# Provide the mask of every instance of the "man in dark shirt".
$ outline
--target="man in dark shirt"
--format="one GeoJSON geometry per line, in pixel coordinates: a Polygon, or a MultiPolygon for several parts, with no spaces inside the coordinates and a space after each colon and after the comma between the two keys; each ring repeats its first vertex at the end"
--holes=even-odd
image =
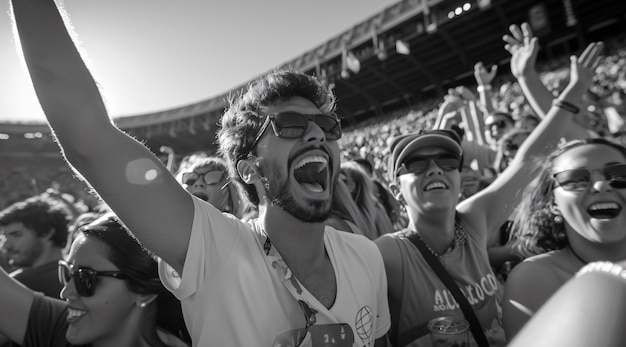
{"type": "Polygon", "coordinates": [[[57,273],[57,262],[63,258],[62,250],[67,241],[69,224],[71,220],[71,215],[64,204],[45,195],[32,197],[13,204],[0,212],[0,230],[4,236],[5,240],[3,247],[10,265],[19,268],[10,275],[17,280],[33,290],[41,292],[47,296],[58,298],[62,287],[58,280],[57,273]]]}

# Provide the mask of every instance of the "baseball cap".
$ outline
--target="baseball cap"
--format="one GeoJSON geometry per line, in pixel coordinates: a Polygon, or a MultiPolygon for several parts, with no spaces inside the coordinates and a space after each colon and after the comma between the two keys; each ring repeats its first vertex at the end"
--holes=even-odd
{"type": "Polygon", "coordinates": [[[420,130],[419,132],[401,135],[393,138],[389,147],[390,151],[390,155],[388,167],[388,174],[389,182],[395,182],[397,170],[409,154],[419,148],[432,146],[443,148],[460,157],[463,155],[460,138],[456,132],[452,130],[420,130]]]}

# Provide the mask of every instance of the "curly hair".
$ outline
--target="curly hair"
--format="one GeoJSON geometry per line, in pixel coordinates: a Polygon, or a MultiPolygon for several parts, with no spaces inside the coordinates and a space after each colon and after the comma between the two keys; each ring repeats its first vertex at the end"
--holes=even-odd
{"type": "Polygon", "coordinates": [[[13,204],[0,212],[0,226],[5,226],[15,223],[21,223],[27,228],[35,232],[38,237],[42,237],[47,235],[52,232],[51,240],[54,246],[62,248],[66,245],[68,237],[70,224],[72,220],[72,214],[65,204],[57,200],[45,195],[38,195],[13,204]]]}
{"type": "Polygon", "coordinates": [[[524,191],[521,203],[515,212],[512,237],[514,249],[519,252],[522,256],[526,257],[564,248],[569,244],[565,229],[564,224],[555,222],[552,210],[554,203],[553,191],[555,186],[552,169],[555,160],[570,149],[590,144],[603,145],[616,149],[626,158],[626,148],[611,141],[599,138],[592,138],[583,140],[574,140],[560,146],[548,156],[540,159],[538,174],[524,191]]]}
{"type": "Polygon", "coordinates": [[[295,96],[303,97],[309,100],[324,113],[334,115],[336,103],[333,93],[324,85],[314,77],[300,72],[288,70],[276,70],[252,82],[244,93],[235,98],[229,99],[229,106],[221,119],[220,128],[217,133],[220,155],[227,160],[230,178],[242,188],[245,197],[256,207],[260,201],[255,188],[251,185],[245,184],[237,172],[237,163],[241,160],[252,159],[256,156],[252,151],[253,142],[266,116],[262,109],[278,101],[286,100],[295,96]]]}
{"type": "Polygon", "coordinates": [[[86,237],[93,237],[106,245],[106,251],[107,259],[129,278],[127,284],[130,291],[139,294],[156,294],[157,314],[157,325],[167,330],[187,342],[191,342],[182,314],[182,309],[179,301],[164,287],[159,278],[158,271],[158,265],[156,257],[144,248],[128,231],[113,213],[105,213],[94,221],[80,228],[79,231],[86,237]]]}

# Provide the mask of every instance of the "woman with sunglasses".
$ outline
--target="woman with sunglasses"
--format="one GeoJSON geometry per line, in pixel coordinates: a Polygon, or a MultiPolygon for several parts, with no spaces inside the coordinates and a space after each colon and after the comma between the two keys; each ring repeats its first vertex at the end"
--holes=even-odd
{"type": "Polygon", "coordinates": [[[4,312],[0,317],[0,332],[22,346],[63,346],[86,345],[97,347],[138,346],[187,346],[190,340],[183,322],[180,304],[162,285],[158,278],[157,261],[141,247],[111,215],[105,215],[81,229],[80,234],[74,241],[67,261],[59,261],[59,280],[65,285],[60,295],[64,301],[47,297],[23,287],[7,275],[5,271],[0,271],[0,306],[4,312]]]}
{"type": "Polygon", "coordinates": [[[230,213],[240,218],[246,217],[249,218],[249,206],[242,197],[239,188],[233,183],[228,181],[228,173],[225,162],[222,158],[215,156],[207,156],[203,154],[195,154],[184,158],[176,175],[177,179],[189,193],[209,203],[222,212],[230,213]]]}
{"type": "Polygon", "coordinates": [[[626,184],[626,148],[603,139],[588,139],[569,142],[550,154],[543,162],[538,175],[525,191],[522,202],[515,217],[514,237],[519,252],[529,258],[515,267],[506,282],[503,315],[505,331],[508,338],[512,338],[533,315],[559,288],[587,263],[598,261],[618,261],[626,259],[626,184]]]}
{"type": "Polygon", "coordinates": [[[388,174],[391,190],[406,207],[410,220],[408,228],[376,239],[386,267],[391,325],[389,337],[394,346],[425,347],[435,345],[428,335],[427,322],[439,317],[448,316],[465,317],[470,323],[470,331],[477,346],[506,346],[506,340],[501,318],[501,301],[500,288],[490,265],[487,252],[489,238],[510,216],[519,203],[521,192],[534,174],[529,164],[535,156],[545,155],[550,145],[555,145],[574,115],[581,96],[591,84],[602,46],[592,42],[578,58],[571,57],[570,83],[555,101],[548,115],[522,145],[510,166],[490,185],[478,193],[459,203],[463,150],[457,133],[447,130],[428,130],[396,137],[390,142],[388,174]]]}

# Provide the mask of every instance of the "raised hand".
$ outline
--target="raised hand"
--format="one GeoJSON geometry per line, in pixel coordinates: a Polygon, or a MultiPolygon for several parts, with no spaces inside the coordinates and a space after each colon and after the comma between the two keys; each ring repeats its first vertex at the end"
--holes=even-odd
{"type": "Polygon", "coordinates": [[[479,86],[486,86],[490,85],[495,76],[497,72],[497,65],[492,65],[490,70],[487,70],[482,62],[479,62],[474,65],[474,75],[477,82],[479,86]]]}
{"type": "Polygon", "coordinates": [[[604,47],[603,42],[591,42],[585,49],[577,59],[574,55],[570,57],[570,80],[566,89],[574,89],[574,88],[583,93],[589,89],[593,81],[596,69],[601,60],[601,54],[604,47]]]}
{"type": "Polygon", "coordinates": [[[539,47],[537,42],[538,38],[534,37],[531,29],[529,23],[522,23],[521,27],[514,24],[509,27],[510,35],[504,35],[502,40],[506,43],[504,47],[511,55],[510,67],[512,75],[519,79],[528,73],[534,71],[537,56],[539,47]]]}
{"type": "Polygon", "coordinates": [[[453,91],[449,91],[449,93],[456,96],[460,98],[465,102],[473,102],[477,101],[477,99],[476,95],[465,86],[461,85],[462,86],[457,86],[453,91]]]}

